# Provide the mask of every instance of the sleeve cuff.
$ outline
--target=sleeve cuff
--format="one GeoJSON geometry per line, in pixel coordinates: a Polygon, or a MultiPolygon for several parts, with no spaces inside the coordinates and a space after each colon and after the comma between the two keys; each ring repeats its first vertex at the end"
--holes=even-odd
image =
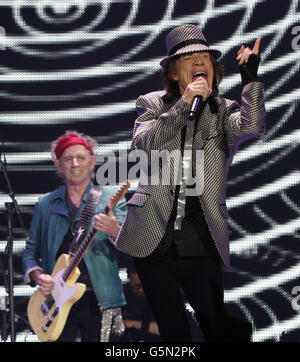
{"type": "Polygon", "coordinates": [[[29,269],[28,269],[25,274],[24,277],[24,282],[27,284],[34,284],[34,283],[30,276],[30,273],[36,270],[44,271],[43,270],[43,269],[39,267],[33,267],[29,269]]]}

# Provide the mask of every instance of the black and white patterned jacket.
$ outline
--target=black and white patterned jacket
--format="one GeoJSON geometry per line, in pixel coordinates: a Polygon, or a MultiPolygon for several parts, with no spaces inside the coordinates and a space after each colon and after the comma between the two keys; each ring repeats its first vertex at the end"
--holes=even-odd
{"type": "MultiPolygon", "coordinates": [[[[207,102],[196,125],[193,148],[193,152],[200,150],[204,150],[204,170],[197,164],[192,165],[197,169],[202,170],[195,177],[204,177],[204,185],[203,192],[199,198],[207,223],[221,257],[227,267],[230,263],[228,229],[226,219],[228,215],[225,201],[226,195],[226,183],[228,171],[239,144],[248,138],[263,136],[265,129],[265,112],[263,90],[263,83],[257,81],[247,84],[242,90],[241,105],[234,101],[219,97],[214,98],[217,107],[215,112],[207,102]]],[[[164,234],[174,201],[174,184],[176,168],[181,160],[175,156],[170,159],[170,184],[146,185],[140,182],[136,191],[128,202],[128,212],[116,241],[117,247],[135,257],[145,257],[151,254],[159,244],[164,234]]],[[[149,157],[152,150],[166,150],[173,155],[180,155],[180,152],[174,152],[181,149],[181,130],[187,125],[190,106],[186,104],[182,97],[170,104],[166,104],[163,99],[165,91],[157,91],[139,97],[137,101],[138,117],[135,122],[133,136],[132,149],[143,150],[149,157]]],[[[197,163],[197,156],[192,159],[197,163]]]]}

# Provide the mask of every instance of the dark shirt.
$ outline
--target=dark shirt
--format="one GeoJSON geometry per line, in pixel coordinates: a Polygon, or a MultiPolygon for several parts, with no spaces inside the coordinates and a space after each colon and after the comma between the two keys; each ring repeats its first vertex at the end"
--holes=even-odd
{"type": "MultiPolygon", "coordinates": [[[[67,193],[66,202],[69,213],[70,219],[70,226],[58,251],[56,255],[56,260],[62,254],[68,254],[73,240],[74,236],[71,229],[72,222],[77,213],[78,209],[72,202],[67,193]]],[[[78,266],[78,267],[80,271],[80,275],[77,281],[77,282],[84,283],[87,287],[91,288],[92,284],[89,275],[88,270],[85,263],[83,257],[78,266]]]]}
{"type": "Polygon", "coordinates": [[[174,230],[174,223],[177,212],[177,199],[175,199],[172,212],[167,225],[165,233],[160,243],[154,252],[154,254],[165,254],[171,245],[175,244],[180,257],[192,257],[212,255],[217,255],[218,253],[213,240],[203,213],[199,200],[197,196],[186,196],[185,216],[182,222],[181,230],[174,230]]]}

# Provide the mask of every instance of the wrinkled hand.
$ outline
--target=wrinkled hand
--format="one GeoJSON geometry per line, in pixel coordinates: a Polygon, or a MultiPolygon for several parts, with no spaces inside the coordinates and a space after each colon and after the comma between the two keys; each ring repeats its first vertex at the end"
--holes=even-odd
{"type": "Polygon", "coordinates": [[[54,283],[53,278],[52,279],[51,275],[42,273],[40,270],[36,270],[32,272],[31,276],[35,283],[39,286],[40,286],[40,290],[44,296],[48,296],[50,293],[53,287],[54,283]]]}
{"type": "Polygon", "coordinates": [[[212,90],[209,86],[207,81],[203,77],[199,77],[191,83],[187,85],[187,86],[183,95],[183,100],[184,98],[185,102],[191,105],[193,101],[195,96],[202,96],[203,101],[205,102],[212,92],[212,90]]]}
{"type": "Polygon", "coordinates": [[[94,220],[94,224],[93,224],[96,230],[104,232],[105,234],[113,236],[115,238],[120,230],[120,226],[117,220],[112,211],[111,209],[108,214],[101,213],[95,216],[94,220]]]}
{"type": "Polygon", "coordinates": [[[237,60],[239,60],[239,63],[237,64],[241,65],[247,63],[250,55],[253,54],[258,55],[261,41],[262,38],[260,37],[256,39],[254,46],[252,50],[248,47],[246,49],[244,45],[243,44],[237,53],[236,61],[237,60]]]}

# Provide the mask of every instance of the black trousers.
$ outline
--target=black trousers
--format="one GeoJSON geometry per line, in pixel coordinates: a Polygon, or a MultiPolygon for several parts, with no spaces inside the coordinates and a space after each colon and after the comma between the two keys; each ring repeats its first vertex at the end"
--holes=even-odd
{"type": "Polygon", "coordinates": [[[172,245],[165,255],[151,255],[145,258],[135,258],[135,263],[137,272],[140,278],[147,298],[157,321],[161,337],[163,341],[191,342],[192,338],[184,304],[185,300],[182,294],[183,291],[187,300],[195,312],[195,315],[206,341],[222,341],[224,321],[224,298],[221,266],[218,256],[207,256],[184,258],[179,257],[177,252],[176,245],[172,245]]]}
{"type": "Polygon", "coordinates": [[[70,311],[67,321],[63,330],[60,336],[57,340],[57,342],[74,342],[78,336],[80,337],[82,342],[100,342],[101,326],[101,314],[96,297],[94,292],[90,291],[86,291],[80,300],[73,305],[70,311]]]}

